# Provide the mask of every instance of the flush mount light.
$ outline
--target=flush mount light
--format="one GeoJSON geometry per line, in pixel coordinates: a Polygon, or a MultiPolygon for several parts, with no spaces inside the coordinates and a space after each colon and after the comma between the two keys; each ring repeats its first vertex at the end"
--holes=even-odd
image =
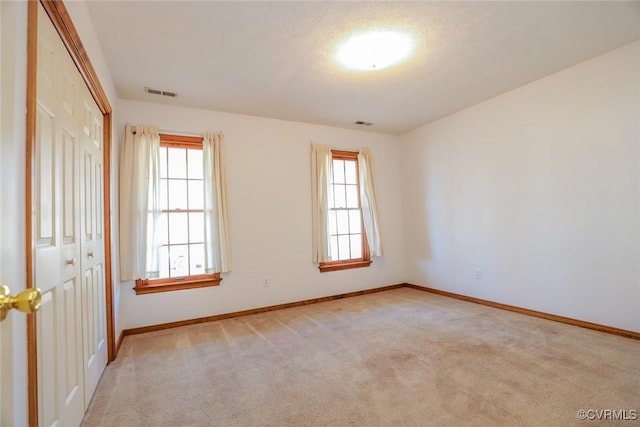
{"type": "Polygon", "coordinates": [[[341,65],[349,69],[362,70],[380,70],[400,62],[408,57],[414,49],[414,45],[413,38],[408,34],[403,32],[388,30],[373,30],[366,32],[357,34],[348,39],[338,47],[336,58],[341,65]]]}

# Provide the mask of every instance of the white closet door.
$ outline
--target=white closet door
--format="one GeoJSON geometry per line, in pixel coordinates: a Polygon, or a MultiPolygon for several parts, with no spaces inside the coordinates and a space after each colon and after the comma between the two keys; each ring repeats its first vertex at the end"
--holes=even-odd
{"type": "MultiPolygon", "coordinates": [[[[8,399],[6,396],[3,400],[3,389],[10,387],[12,384],[3,385],[10,382],[9,377],[4,378],[2,374],[3,367],[5,364],[9,367],[8,360],[9,351],[12,351],[7,343],[3,340],[3,335],[6,337],[8,335],[2,333],[3,329],[2,323],[0,323],[0,414],[8,414],[5,416],[0,415],[0,427],[2,427],[12,421],[9,414],[11,411],[8,404],[8,399]]],[[[2,239],[1,228],[0,230],[0,253],[4,253],[4,240],[2,239]]],[[[0,5],[0,26],[2,22],[2,5],[0,5]]],[[[2,210],[0,210],[0,223],[4,220],[2,210]]],[[[2,280],[1,263],[0,264],[0,285],[2,285],[2,280]]],[[[0,78],[0,100],[2,93],[2,81],[0,78]]],[[[2,107],[0,104],[0,119],[2,119],[2,107]]],[[[0,200],[3,195],[0,191],[0,200]]],[[[1,31],[0,33],[0,46],[1,44],[1,31]]],[[[1,157],[0,159],[0,165],[2,165],[1,157]]]]}
{"type": "Polygon", "coordinates": [[[37,317],[38,409],[40,426],[79,426],[107,362],[105,279],[104,275],[103,166],[102,114],[48,17],[40,4],[38,20],[38,71],[36,92],[37,104],[34,179],[34,214],[35,286],[42,290],[42,305],[37,317]]]}
{"type": "Polygon", "coordinates": [[[81,215],[82,219],[81,227],[83,302],[83,324],[85,396],[85,405],[88,405],[107,362],[106,315],[104,262],[103,185],[103,117],[86,86],[82,96],[82,122],[80,134],[81,147],[80,170],[81,215]]]}
{"type": "Polygon", "coordinates": [[[39,424],[43,426],[78,426],[84,414],[85,400],[82,361],[82,323],[79,218],[78,154],[80,149],[78,129],[79,117],[78,98],[81,79],[70,57],[41,5],[38,18],[37,99],[34,182],[35,208],[34,217],[35,268],[34,277],[35,285],[42,290],[42,307],[36,317],[38,382],[39,424]]]}

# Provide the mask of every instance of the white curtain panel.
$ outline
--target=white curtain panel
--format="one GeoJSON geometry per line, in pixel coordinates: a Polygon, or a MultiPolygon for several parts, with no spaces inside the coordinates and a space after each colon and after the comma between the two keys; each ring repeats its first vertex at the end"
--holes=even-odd
{"type": "Polygon", "coordinates": [[[157,277],[159,272],[159,261],[158,224],[161,212],[160,199],[160,142],[158,128],[150,126],[136,126],[126,125],[124,139],[120,151],[120,192],[119,196],[120,214],[120,261],[121,281],[157,277]]]}
{"type": "Polygon", "coordinates": [[[231,254],[228,224],[227,194],[226,189],[225,158],[224,139],[223,135],[214,133],[205,133],[203,143],[203,155],[204,185],[205,198],[204,202],[205,226],[205,267],[208,274],[231,271],[231,254]]]}
{"type": "Polygon", "coordinates": [[[312,261],[318,263],[325,262],[330,260],[329,253],[329,245],[328,216],[329,208],[328,199],[330,180],[332,169],[332,155],[330,146],[318,144],[312,144],[311,149],[312,213],[312,261]]]}
{"type": "Polygon", "coordinates": [[[382,245],[382,240],[380,231],[376,192],[374,183],[373,160],[369,150],[367,149],[361,149],[358,155],[359,175],[361,191],[360,190],[361,201],[361,205],[366,233],[371,256],[383,256],[382,245]]]}

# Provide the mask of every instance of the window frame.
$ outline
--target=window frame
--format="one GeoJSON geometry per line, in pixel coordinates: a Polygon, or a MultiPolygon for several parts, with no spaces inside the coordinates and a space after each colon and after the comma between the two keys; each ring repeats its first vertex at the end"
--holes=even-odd
{"type": "Polygon", "coordinates": [[[372,262],[369,249],[362,211],[360,193],[361,195],[361,185],[359,175],[359,171],[358,152],[345,150],[339,150],[331,149],[332,160],[342,160],[355,161],[357,182],[358,210],[360,211],[362,243],[362,257],[343,260],[328,261],[319,263],[319,268],[320,272],[337,271],[358,268],[369,267],[372,262]]]}
{"type": "MultiPolygon", "coordinates": [[[[171,291],[205,287],[218,286],[222,280],[219,273],[202,274],[179,277],[174,277],[151,279],[149,278],[136,280],[134,289],[137,295],[171,291]]],[[[203,137],[188,136],[159,133],[161,147],[189,149],[203,149],[203,137]]],[[[173,210],[163,208],[163,212],[168,212],[173,210]]]]}

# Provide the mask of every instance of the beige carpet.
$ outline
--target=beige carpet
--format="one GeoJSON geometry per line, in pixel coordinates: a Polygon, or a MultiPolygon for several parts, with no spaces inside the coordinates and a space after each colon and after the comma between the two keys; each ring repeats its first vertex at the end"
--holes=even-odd
{"type": "Polygon", "coordinates": [[[640,412],[640,342],[465,302],[405,288],[380,293],[169,330],[126,337],[116,361],[106,369],[85,418],[83,426],[559,426],[640,425],[640,421],[579,421],[578,410],[626,410],[626,418],[633,418],[633,410],[640,412]]]}

